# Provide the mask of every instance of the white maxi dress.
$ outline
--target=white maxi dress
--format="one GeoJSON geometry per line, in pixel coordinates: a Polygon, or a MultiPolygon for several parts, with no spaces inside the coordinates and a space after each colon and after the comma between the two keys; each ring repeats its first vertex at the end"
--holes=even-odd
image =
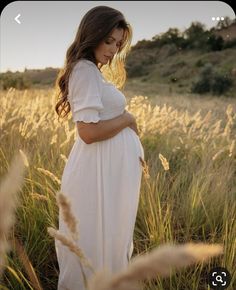
{"type": "MultiPolygon", "coordinates": [[[[105,140],[87,144],[80,138],[79,133],[71,150],[62,175],[61,191],[70,199],[72,211],[78,221],[78,228],[79,234],[78,245],[90,262],[96,271],[106,268],[113,274],[123,270],[127,267],[133,251],[133,235],[139,201],[142,167],[139,157],[144,158],[144,151],[138,135],[131,128],[127,127],[112,137],[105,140]]],[[[73,123],[80,121],[96,123],[100,120],[106,120],[114,118],[122,114],[126,106],[126,97],[111,83],[107,82],[95,64],[89,60],[81,59],[74,67],[69,79],[69,90],[68,97],[71,107],[73,123]]],[[[55,245],[59,268],[58,290],[85,290],[80,264],[77,256],[55,239],[55,245]]],[[[59,231],[68,235],[68,229],[59,210],[59,231]]],[[[88,280],[93,274],[91,270],[85,266],[84,270],[88,280]]]]}

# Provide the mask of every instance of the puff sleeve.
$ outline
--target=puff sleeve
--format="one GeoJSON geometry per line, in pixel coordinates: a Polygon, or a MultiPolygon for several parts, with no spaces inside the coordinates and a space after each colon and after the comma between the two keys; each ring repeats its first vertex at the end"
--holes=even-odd
{"type": "Polygon", "coordinates": [[[72,115],[73,122],[82,121],[88,123],[92,122],[96,123],[100,120],[99,111],[103,109],[103,105],[101,99],[102,83],[100,78],[99,73],[96,68],[92,65],[87,64],[83,64],[73,70],[69,82],[69,98],[71,107],[72,115]]]}

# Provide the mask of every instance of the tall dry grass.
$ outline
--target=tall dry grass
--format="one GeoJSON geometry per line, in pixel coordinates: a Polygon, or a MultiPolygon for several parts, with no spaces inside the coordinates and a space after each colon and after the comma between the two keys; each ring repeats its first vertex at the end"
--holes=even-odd
{"type": "MultiPolygon", "coordinates": [[[[169,243],[173,244],[194,243],[223,244],[224,254],[204,264],[200,264],[172,275],[167,279],[156,278],[145,282],[146,289],[194,289],[198,290],[206,289],[204,278],[212,266],[225,266],[232,274],[232,285],[227,289],[234,290],[236,278],[235,263],[235,234],[236,230],[235,215],[236,204],[235,200],[236,184],[235,171],[236,151],[235,147],[236,125],[235,104],[229,104],[223,114],[216,108],[210,112],[202,113],[205,109],[192,112],[179,110],[173,105],[152,105],[145,96],[135,96],[130,100],[126,109],[135,114],[145,152],[145,164],[146,172],[143,176],[139,206],[134,235],[134,256],[140,256],[163,244],[169,243]]],[[[31,153],[31,158],[24,184],[19,194],[21,204],[16,211],[16,222],[14,228],[14,235],[22,245],[43,288],[48,289],[56,289],[58,272],[54,244],[47,231],[47,227],[57,228],[58,208],[56,202],[56,193],[60,188],[60,178],[69,153],[77,136],[76,130],[70,116],[69,120],[59,124],[54,108],[56,98],[53,90],[31,90],[22,92],[12,89],[7,92],[0,92],[2,114],[0,119],[1,133],[0,139],[1,177],[7,172],[14,151],[20,150],[31,153]]],[[[18,258],[15,250],[7,255],[8,266],[5,270],[0,286],[12,289],[34,289],[25,267],[18,258]]]]}
{"type": "Polygon", "coordinates": [[[60,241],[63,245],[68,247],[71,252],[75,254],[80,262],[85,288],[89,290],[137,290],[143,288],[141,282],[146,279],[150,280],[157,276],[164,277],[171,275],[172,269],[180,269],[198,262],[205,262],[210,258],[218,255],[223,254],[223,247],[220,245],[194,244],[193,243],[182,245],[167,245],[157,248],[146,254],[141,255],[132,259],[127,269],[119,273],[114,275],[107,269],[96,272],[78,245],[79,243],[79,235],[77,227],[77,222],[71,211],[71,207],[70,202],[63,193],[59,192],[57,195],[57,202],[62,212],[63,218],[68,227],[71,238],[66,236],[53,228],[48,228],[48,233],[54,238],[60,241]],[[84,267],[88,267],[92,270],[93,276],[88,280],[84,272],[84,267]]]}
{"type": "Polygon", "coordinates": [[[17,194],[23,181],[24,170],[24,164],[22,159],[19,154],[13,161],[13,163],[9,169],[9,173],[4,177],[0,185],[0,275],[2,274],[2,270],[6,262],[5,259],[6,252],[9,251],[9,245],[8,241],[11,229],[14,223],[15,219],[15,212],[18,202],[18,196],[17,194]]]}
{"type": "Polygon", "coordinates": [[[21,149],[18,154],[15,154],[12,162],[8,171],[8,172],[1,182],[0,187],[0,277],[1,277],[5,267],[14,273],[14,271],[11,267],[7,265],[6,261],[6,257],[7,253],[11,250],[15,250],[17,254],[19,259],[24,266],[25,270],[27,273],[29,279],[32,283],[33,287],[37,290],[42,290],[41,286],[34,269],[26,253],[24,248],[17,238],[14,235],[13,227],[15,222],[15,212],[19,202],[18,192],[20,190],[24,180],[24,176],[26,167],[29,167],[28,159],[24,152],[21,149]]]}

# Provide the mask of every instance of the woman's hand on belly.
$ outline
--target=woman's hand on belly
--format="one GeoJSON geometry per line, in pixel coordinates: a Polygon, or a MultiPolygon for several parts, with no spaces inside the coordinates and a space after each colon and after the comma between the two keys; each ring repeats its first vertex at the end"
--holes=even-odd
{"type": "Polygon", "coordinates": [[[136,120],[133,114],[132,114],[126,110],[123,112],[128,116],[129,122],[129,126],[127,126],[131,128],[131,129],[135,131],[135,132],[139,137],[139,134],[137,126],[136,120]]]}
{"type": "Polygon", "coordinates": [[[139,136],[139,134],[136,121],[134,122],[136,123],[132,123],[129,127],[133,130],[134,130],[137,135],[139,136]]]}

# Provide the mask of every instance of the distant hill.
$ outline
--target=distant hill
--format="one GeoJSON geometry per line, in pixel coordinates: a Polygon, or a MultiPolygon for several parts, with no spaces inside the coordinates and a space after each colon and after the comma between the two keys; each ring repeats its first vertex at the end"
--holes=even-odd
{"type": "MultiPolygon", "coordinates": [[[[176,92],[177,93],[191,93],[194,82],[195,83],[204,76],[204,70],[210,69],[213,78],[208,82],[218,83],[222,88],[230,82],[232,83],[230,88],[224,95],[235,96],[236,88],[236,23],[234,22],[225,27],[219,28],[214,28],[209,31],[204,30],[204,26],[200,23],[193,23],[183,34],[177,29],[170,29],[164,34],[155,36],[152,40],[146,40],[140,41],[133,47],[131,52],[127,59],[127,69],[129,79],[136,79],[135,84],[142,83],[144,87],[150,87],[152,91],[160,93],[176,92]]],[[[211,84],[216,87],[218,84],[211,84]]]]}
{"type": "Polygon", "coordinates": [[[229,89],[228,96],[236,93],[236,67],[235,48],[229,48],[224,50],[211,52],[204,52],[197,50],[190,50],[186,51],[182,50],[178,50],[174,45],[166,45],[159,49],[151,48],[153,49],[143,48],[132,51],[127,60],[128,79],[131,81],[135,79],[135,84],[139,82],[143,83],[143,86],[150,87],[152,91],[160,92],[160,94],[169,92],[184,93],[191,93],[191,89],[193,82],[197,80],[204,67],[208,65],[212,65],[213,70],[220,74],[231,78],[234,82],[230,91],[229,89]]]}
{"type": "Polygon", "coordinates": [[[24,72],[14,72],[8,71],[4,73],[1,73],[1,89],[4,89],[4,84],[5,82],[6,86],[10,85],[14,87],[20,86],[18,88],[20,89],[22,85],[22,89],[29,87],[49,87],[53,86],[54,83],[56,79],[56,77],[59,71],[59,68],[54,68],[48,67],[50,68],[40,69],[27,69],[26,68],[24,72]]]}
{"type": "MultiPolygon", "coordinates": [[[[126,67],[128,76],[127,85],[136,79],[135,83],[145,83],[145,86],[150,86],[155,90],[160,91],[160,87],[168,87],[171,91],[181,93],[190,93],[193,82],[197,80],[205,65],[211,65],[213,70],[218,74],[224,75],[228,78],[232,78],[233,84],[228,94],[232,95],[236,88],[235,76],[236,74],[236,60],[235,56],[236,48],[236,23],[234,22],[226,27],[216,29],[214,28],[209,31],[205,30],[203,24],[195,22],[183,33],[174,28],[169,29],[166,33],[153,37],[152,40],[142,40],[132,47],[131,51],[127,58],[126,67]]],[[[1,88],[4,89],[4,84],[9,84],[14,87],[22,88],[33,87],[49,87],[54,85],[59,69],[49,67],[42,70],[26,70],[22,73],[18,72],[14,73],[8,72],[1,74],[1,88]]]]}

